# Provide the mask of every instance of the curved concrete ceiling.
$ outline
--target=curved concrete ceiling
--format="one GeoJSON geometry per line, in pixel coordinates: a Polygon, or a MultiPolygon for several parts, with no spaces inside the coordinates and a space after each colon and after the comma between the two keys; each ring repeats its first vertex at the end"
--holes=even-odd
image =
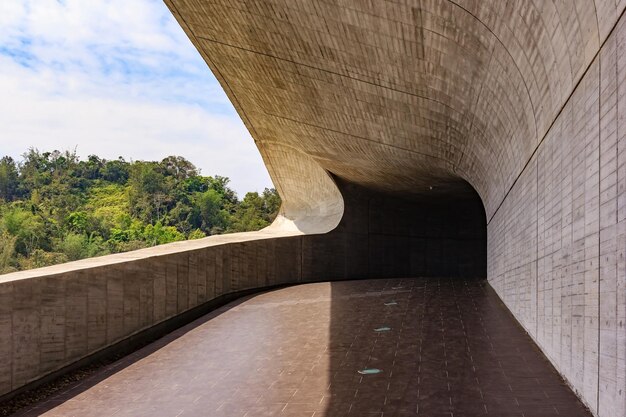
{"type": "Polygon", "coordinates": [[[550,127],[576,85],[586,71],[622,11],[626,1],[466,0],[348,0],[326,1],[295,0],[221,1],[199,0],[165,0],[218,78],[253,136],[275,183],[286,202],[312,213],[325,212],[315,205],[332,206],[337,194],[327,191],[333,184],[321,170],[301,168],[312,164],[354,183],[389,192],[418,195],[422,194],[463,192],[466,180],[479,192],[485,206],[487,218],[491,217],[550,127]],[[305,176],[309,185],[302,185],[305,176]]]}

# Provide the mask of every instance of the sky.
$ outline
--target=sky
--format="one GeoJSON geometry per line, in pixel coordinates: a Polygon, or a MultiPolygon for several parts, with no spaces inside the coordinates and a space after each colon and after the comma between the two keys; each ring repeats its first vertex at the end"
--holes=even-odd
{"type": "Polygon", "coordinates": [[[9,155],[18,160],[30,146],[42,151],[75,150],[83,160],[92,153],[110,160],[121,156],[128,160],[160,160],[169,155],[181,155],[200,168],[203,175],[219,175],[231,178],[230,186],[242,197],[249,191],[261,191],[272,184],[256,146],[216,79],[162,1],[155,0],[0,0],[0,156],[9,155]]]}

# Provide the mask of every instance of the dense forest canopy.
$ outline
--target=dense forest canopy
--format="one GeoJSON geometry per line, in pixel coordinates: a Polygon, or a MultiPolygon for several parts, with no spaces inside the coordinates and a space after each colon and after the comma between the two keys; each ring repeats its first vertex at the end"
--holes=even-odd
{"type": "Polygon", "coordinates": [[[269,225],[275,217],[280,206],[280,198],[274,189],[265,189],[262,193],[250,192],[240,201],[234,191],[228,187],[229,179],[219,176],[203,176],[191,162],[180,156],[170,156],[159,162],[138,161],[128,162],[123,159],[106,160],[93,155],[82,161],[75,152],[42,152],[31,148],[23,156],[22,162],[5,155],[0,161],[0,273],[35,268],[89,257],[120,252],[188,239],[195,239],[216,234],[257,230],[269,225]]]}

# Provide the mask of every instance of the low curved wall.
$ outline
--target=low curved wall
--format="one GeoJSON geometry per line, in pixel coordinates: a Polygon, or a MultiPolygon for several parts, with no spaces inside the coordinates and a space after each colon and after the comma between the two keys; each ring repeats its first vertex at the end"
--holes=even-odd
{"type": "Polygon", "coordinates": [[[276,237],[277,233],[259,232],[211,238],[139,251],[12,274],[0,278],[0,394],[6,394],[148,328],[225,294],[253,288],[260,288],[290,282],[298,282],[300,278],[299,248],[301,244],[301,236],[288,236],[276,237]]]}

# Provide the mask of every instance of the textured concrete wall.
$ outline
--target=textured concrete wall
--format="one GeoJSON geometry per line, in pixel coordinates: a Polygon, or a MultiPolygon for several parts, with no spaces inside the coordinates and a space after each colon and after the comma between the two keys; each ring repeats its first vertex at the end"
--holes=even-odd
{"type": "MultiPolygon", "coordinates": [[[[471,184],[483,200],[488,224],[488,277],[504,301],[592,410],[601,417],[626,416],[624,255],[625,245],[621,205],[625,198],[620,141],[624,123],[620,114],[621,80],[624,75],[624,0],[583,0],[561,1],[438,0],[322,1],[296,0],[164,0],[218,78],[267,159],[275,162],[267,166],[278,187],[289,185],[294,194],[282,193],[284,200],[306,200],[305,191],[291,185],[302,180],[287,169],[276,175],[275,170],[289,160],[274,156],[273,145],[299,150],[322,168],[350,182],[370,188],[425,198],[436,193],[457,195],[459,177],[471,184]]],[[[389,248],[399,273],[408,264],[401,254],[408,243],[398,238],[378,249],[381,254],[389,248]]],[[[390,223],[398,216],[389,211],[390,223]]]]}
{"type": "Polygon", "coordinates": [[[220,82],[254,138],[284,201],[307,201],[306,189],[297,186],[302,178],[282,165],[293,165],[276,147],[299,150],[327,171],[352,182],[377,189],[410,194],[428,194],[431,186],[442,192],[454,192],[451,183],[462,177],[480,193],[488,215],[492,216],[590,64],[626,5],[626,1],[602,0],[543,1],[455,0],[310,1],[306,0],[164,0],[220,82]]]}
{"type": "MultiPolygon", "coordinates": [[[[433,188],[438,193],[456,195],[459,177],[470,183],[483,199],[488,223],[488,276],[497,292],[591,409],[600,417],[626,416],[625,345],[624,242],[620,206],[626,197],[621,182],[620,112],[624,19],[625,1],[601,0],[546,1],[450,0],[313,1],[303,0],[164,0],[218,78],[267,159],[274,159],[268,144],[279,144],[301,151],[329,172],[361,186],[425,198],[433,188]]],[[[267,167],[278,186],[301,181],[287,170],[275,176],[279,163],[267,167]]],[[[294,195],[282,194],[285,200],[303,198],[294,187],[294,195]]],[[[406,260],[396,253],[395,265],[406,265],[406,260]]],[[[390,250],[401,253],[405,244],[390,250]]]]}
{"type": "Polygon", "coordinates": [[[248,241],[241,241],[199,248],[198,242],[188,245],[171,245],[159,248],[159,254],[148,251],[129,253],[134,259],[125,260],[119,257],[109,257],[98,266],[78,262],[56,267],[30,271],[30,276],[25,278],[20,273],[4,275],[0,281],[0,395],[5,394],[156,324],[224,294],[247,289],[298,281],[301,269],[300,260],[301,236],[248,241]]]}
{"type": "Polygon", "coordinates": [[[597,416],[626,416],[626,259],[626,145],[624,124],[626,83],[626,22],[623,18],[596,57],[504,201],[488,224],[489,280],[503,300],[556,366],[597,416]]]}
{"type": "Polygon", "coordinates": [[[408,276],[486,277],[486,235],[484,211],[477,195],[465,199],[439,202],[407,201],[339,181],[344,197],[346,214],[334,230],[326,234],[289,236],[289,232],[269,229],[264,232],[218,236],[196,241],[186,242],[3,276],[0,281],[0,394],[5,394],[139,332],[225,294],[277,285],[316,281],[408,276]]]}
{"type": "MultiPolygon", "coordinates": [[[[623,124],[624,30],[625,0],[519,1],[436,0],[324,1],[294,0],[164,0],[220,82],[251,133],[285,204],[271,244],[234,242],[208,251],[218,273],[215,283],[216,294],[252,284],[407,273],[435,274],[454,264],[446,273],[469,273],[478,269],[470,242],[479,235],[446,231],[442,214],[456,222],[459,211],[428,208],[379,196],[398,195],[417,201],[448,198],[462,208],[468,198],[466,183],[471,184],[483,201],[488,227],[488,277],[504,301],[593,411],[601,417],[626,416],[625,322],[626,318],[624,212],[623,124]],[[365,193],[344,188],[342,197],[327,171],[346,182],[376,191],[365,193]],[[413,224],[406,218],[431,218],[427,224],[441,224],[430,231],[413,224]],[[452,254],[450,265],[430,262],[452,254]]],[[[63,289],[42,287],[45,277],[0,286],[0,292],[9,302],[0,304],[0,325],[15,330],[10,341],[1,340],[2,355],[12,363],[12,388],[46,370],[47,358],[76,357],[84,351],[84,323],[70,318],[84,314],[84,285],[73,274],[63,289]]],[[[93,320],[111,320],[111,340],[138,327],[136,316],[137,289],[130,283],[102,272],[106,277],[107,314],[93,320]]],[[[174,314],[189,304],[192,263],[165,267],[167,313],[174,314]]],[[[163,310],[161,299],[154,298],[155,312],[163,310]]]]}

